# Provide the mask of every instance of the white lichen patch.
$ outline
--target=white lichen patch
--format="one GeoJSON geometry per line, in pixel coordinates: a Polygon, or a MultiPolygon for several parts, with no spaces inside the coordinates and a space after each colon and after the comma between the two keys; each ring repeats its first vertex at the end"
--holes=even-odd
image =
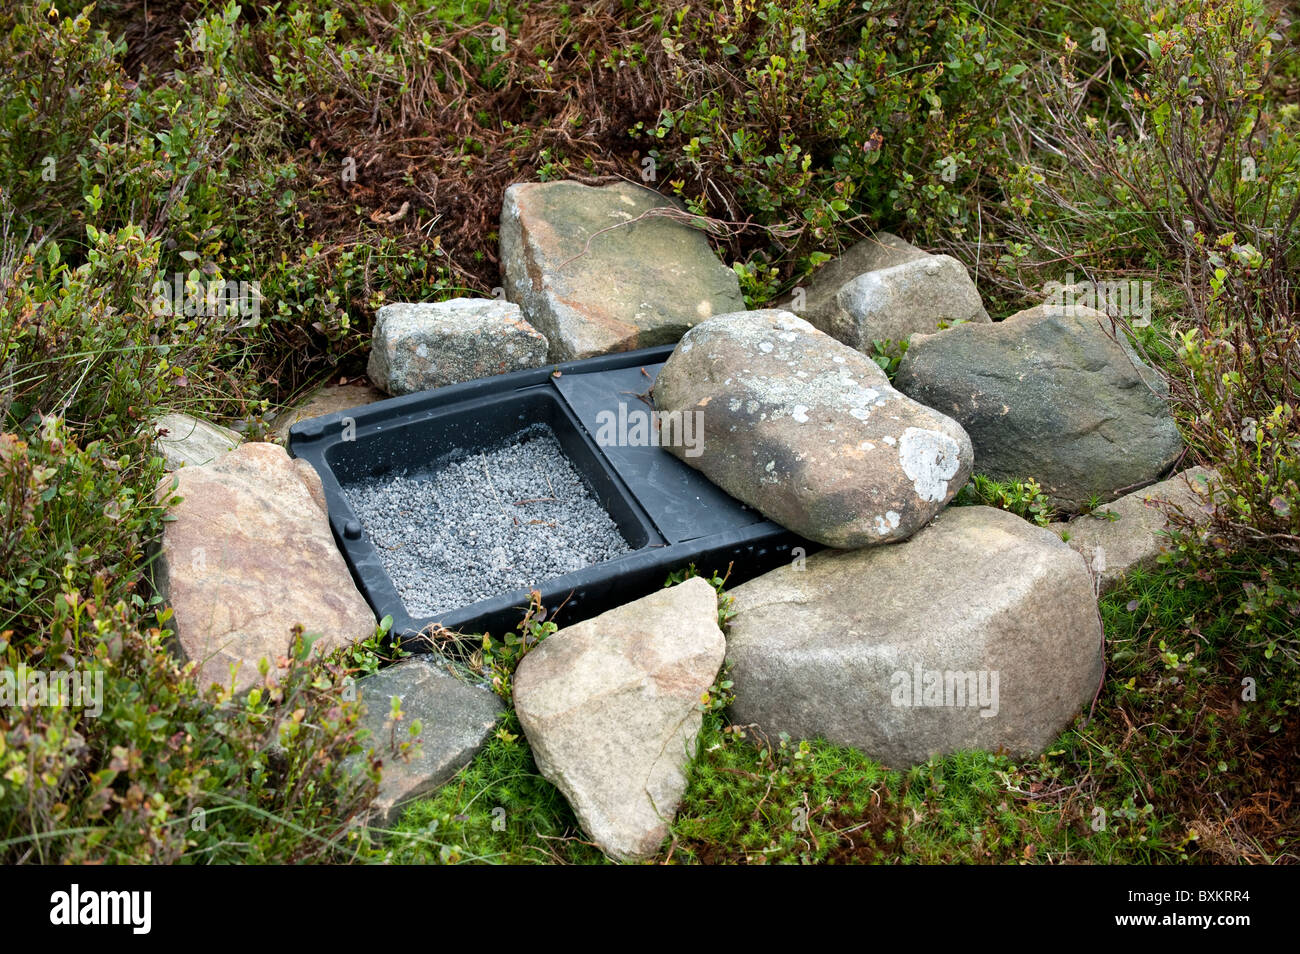
{"type": "Polygon", "coordinates": [[[884,536],[888,534],[899,526],[900,516],[897,512],[890,510],[882,516],[875,516],[875,527],[879,535],[884,536]]]}
{"type": "Polygon", "coordinates": [[[788,312],[757,311],[734,316],[734,320],[721,324],[706,322],[691,334],[705,333],[724,345],[718,359],[725,362],[727,378],[721,386],[743,403],[746,413],[757,419],[761,410],[769,421],[787,419],[794,423],[813,423],[832,434],[847,425],[856,429],[880,407],[894,404],[898,395],[889,389],[875,364],[850,349],[825,341],[807,322],[788,312]]]}
{"type": "Polygon", "coordinates": [[[899,458],[901,466],[908,479],[912,481],[917,496],[923,501],[934,502],[943,500],[947,494],[948,483],[960,468],[960,446],[957,441],[945,434],[932,430],[910,427],[903,433],[899,447],[899,458]]]}
{"type": "Polygon", "coordinates": [[[885,435],[882,439],[884,442],[890,446],[895,446],[897,443],[896,439],[889,435],[885,435]]]}

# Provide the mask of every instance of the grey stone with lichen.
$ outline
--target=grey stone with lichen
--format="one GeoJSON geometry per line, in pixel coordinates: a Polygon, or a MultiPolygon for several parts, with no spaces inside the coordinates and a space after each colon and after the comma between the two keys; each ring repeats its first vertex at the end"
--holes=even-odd
{"type": "Polygon", "coordinates": [[[553,362],[673,343],[691,326],[717,313],[745,307],[736,275],[712,252],[704,232],[684,222],[680,204],[648,189],[624,181],[597,188],[570,181],[513,184],[505,193],[500,227],[503,280],[507,299],[520,304],[525,318],[548,337],[553,362]]]}
{"type": "MultiPolygon", "coordinates": [[[[356,682],[357,700],[366,707],[360,724],[372,734],[364,744],[382,761],[380,791],[370,805],[370,823],[386,826],[395,823],[405,802],[436,790],[469,762],[492,734],[504,707],[496,695],[486,688],[468,685],[441,669],[432,656],[413,656],[356,682]],[[393,697],[399,698],[402,717],[398,722],[391,718],[393,697]],[[420,730],[413,738],[409,729],[418,719],[420,730]],[[415,742],[404,750],[403,744],[415,742]]],[[[355,771],[361,766],[355,758],[351,764],[355,771]]]]}
{"type": "Polygon", "coordinates": [[[545,365],[548,346],[546,338],[524,320],[517,305],[494,299],[459,298],[435,303],[395,303],[381,307],[377,313],[367,373],[373,384],[390,394],[400,395],[545,365]]]}
{"type": "Polygon", "coordinates": [[[776,522],[812,540],[836,547],[857,547],[902,541],[928,522],[968,480],[973,461],[970,439],[958,423],[896,391],[876,363],[787,311],[763,310],[717,316],[688,331],[661,371],[652,392],[659,412],[702,415],[703,437],[697,456],[687,456],[683,447],[667,447],[722,488],[776,522]]]}
{"type": "Polygon", "coordinates": [[[914,335],[894,381],[899,390],[960,422],[972,439],[980,473],[999,480],[1036,479],[1053,505],[1070,513],[1084,508],[1094,495],[1103,503],[1159,477],[1172,466],[1184,447],[1154,371],[1141,362],[1131,346],[1106,315],[1088,308],[1037,306],[990,325],[967,324],[933,335],[914,335]]]}

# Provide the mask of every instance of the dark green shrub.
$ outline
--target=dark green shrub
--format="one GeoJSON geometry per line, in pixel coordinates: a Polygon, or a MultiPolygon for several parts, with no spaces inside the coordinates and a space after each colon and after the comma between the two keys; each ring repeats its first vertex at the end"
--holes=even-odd
{"type": "Polygon", "coordinates": [[[1016,214],[1000,223],[1043,256],[1070,249],[1069,263],[1082,276],[1090,267],[1141,268],[1178,277],[1167,299],[1180,302],[1179,313],[1161,309],[1153,329],[1179,421],[1192,453],[1219,469],[1224,497],[1209,534],[1193,534],[1180,552],[1206,574],[1237,580],[1256,568],[1233,612],[1241,616],[1244,643],[1263,642],[1299,661],[1300,603],[1300,421],[1295,413],[1300,367],[1296,277],[1300,255],[1300,147],[1296,107],[1276,100],[1275,22],[1257,0],[1216,0],[1185,4],[1129,3],[1120,7],[1147,29],[1139,70],[1114,93],[1128,112],[1124,121],[1101,122],[1078,94],[1076,65],[1066,56],[1059,75],[1040,73],[1037,115],[1052,116],[1052,122],[1035,133],[1051,147],[1028,168],[1016,214]],[[1098,235],[1119,230],[1127,240],[1101,260],[1095,256],[1098,235]]]}

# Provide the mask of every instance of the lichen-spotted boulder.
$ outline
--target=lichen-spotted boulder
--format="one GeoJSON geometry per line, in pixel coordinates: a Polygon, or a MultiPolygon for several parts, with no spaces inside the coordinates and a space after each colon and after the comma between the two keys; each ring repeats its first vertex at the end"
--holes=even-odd
{"type": "Polygon", "coordinates": [[[979,472],[999,480],[1036,479],[1053,505],[1066,512],[1079,511],[1094,497],[1105,503],[1134,487],[1156,480],[1172,466],[1184,447],[1155,373],[1142,362],[1105,314],[1083,307],[1037,306],[993,324],[966,324],[932,335],[913,337],[894,382],[901,392],[959,421],[973,440],[979,472]]]}
{"type": "Polygon", "coordinates": [[[713,315],[745,307],[735,273],[716,258],[703,232],[661,212],[680,209],[671,199],[627,181],[597,188],[570,181],[513,184],[505,193],[500,228],[503,281],[507,300],[520,304],[525,319],[549,339],[551,361],[562,361],[676,342],[689,327],[713,315]]]}
{"type": "Polygon", "coordinates": [[[1102,630],[1089,573],[1082,557],[1047,531],[1002,510],[982,507],[949,507],[930,525],[897,546],[813,554],[804,564],[781,567],[729,591],[733,600],[726,650],[735,697],[730,712],[735,724],[755,724],[773,740],[782,732],[801,739],[821,738],[855,748],[897,769],[940,755],[971,749],[1028,755],[1042,750],[1095,695],[1102,674],[1102,630]]]}
{"type": "MultiPolygon", "coordinates": [[[[375,617],[356,587],[331,533],[320,478],[308,462],[291,459],[280,445],[252,441],[239,446],[209,465],[181,468],[174,476],[180,501],[170,508],[153,568],[155,589],[174,611],[171,624],[185,658],[199,663],[201,687],[214,683],[230,688],[232,663],[237,669],[232,688],[238,693],[259,683],[258,661],[267,659],[274,674],[279,659],[286,656],[295,624],[318,636],[312,651],[323,654],[374,635],[375,617]]],[[[157,488],[160,502],[172,499],[171,476],[157,488]]]]}
{"type": "Polygon", "coordinates": [[[713,317],[686,334],[660,373],[653,390],[665,447],[735,497],[801,536],[835,547],[851,548],[904,540],[931,519],[967,481],[972,467],[971,442],[959,424],[896,391],[876,363],[785,310],[760,310],[713,317]],[[693,415],[696,439],[690,447],[670,439],[676,415],[693,415]]]}

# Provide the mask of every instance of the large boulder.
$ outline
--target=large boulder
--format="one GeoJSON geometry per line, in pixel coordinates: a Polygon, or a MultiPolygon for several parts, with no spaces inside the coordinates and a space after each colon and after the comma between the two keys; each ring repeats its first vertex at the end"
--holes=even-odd
{"type": "Polygon", "coordinates": [[[625,182],[594,188],[570,181],[513,184],[505,193],[500,228],[502,266],[506,298],[521,305],[525,318],[548,337],[553,362],[672,343],[693,325],[712,315],[745,307],[736,275],[716,258],[703,232],[657,211],[681,211],[674,202],[646,188],[625,182]]]}
{"type": "Polygon", "coordinates": [[[435,303],[396,303],[383,306],[377,312],[367,373],[373,384],[392,395],[407,394],[546,364],[547,340],[523,319],[518,305],[494,299],[459,298],[435,303]]]}
{"type": "Polygon", "coordinates": [[[1050,533],[1006,512],[988,507],[953,507],[908,541],[896,546],[814,554],[803,567],[783,567],[731,590],[734,602],[726,648],[735,695],[731,716],[737,724],[756,724],[772,737],[779,733],[851,746],[895,768],[961,750],[1004,750],[1021,756],[1042,750],[1095,695],[1102,673],[1102,631],[1084,559],[1050,533]]]}
{"type": "Polygon", "coordinates": [[[956,419],[971,436],[980,473],[1001,480],[1036,478],[1053,505],[1068,512],[1082,509],[1095,497],[1100,502],[1113,500],[1127,489],[1154,481],[1171,467],[1184,446],[1153,371],[1142,363],[1108,317],[1090,308],[1037,306],[994,324],[965,324],[934,335],[914,337],[894,379],[897,387],[914,399],[956,419]]]}
{"type": "Polygon", "coordinates": [[[694,756],[697,736],[702,723],[701,697],[715,679],[723,660],[726,642],[718,626],[716,593],[708,583],[697,577],[551,634],[522,660],[514,679],[515,708],[540,771],[565,794],[585,832],[610,856],[620,860],[638,860],[653,856],[663,841],[686,786],[686,769],[694,756]]]}
{"type": "Polygon", "coordinates": [[[1194,467],[1169,479],[1132,493],[1066,523],[1052,523],[1049,528],[1085,557],[1098,580],[1100,593],[1109,592],[1134,568],[1151,568],[1161,553],[1168,548],[1173,527],[1169,514],[1175,511],[1195,526],[1204,526],[1214,513],[1217,475],[1213,469],[1194,467]]]}
{"type": "Polygon", "coordinates": [[[151,423],[154,434],[154,448],[163,459],[167,470],[174,471],[186,466],[193,467],[211,463],[240,444],[243,438],[233,430],[184,413],[171,412],[158,415],[151,423]]]}
{"type": "Polygon", "coordinates": [[[372,733],[366,744],[382,761],[380,791],[370,805],[370,823],[386,827],[395,823],[405,803],[436,790],[470,762],[494,731],[503,707],[496,694],[484,688],[467,685],[441,669],[430,656],[418,655],[404,660],[356,682],[357,700],[366,707],[360,724],[372,733]],[[399,698],[403,718],[396,722],[391,717],[391,700],[399,698]],[[421,726],[415,740],[408,730],[417,720],[421,726]]]}
{"type": "Polygon", "coordinates": [[[762,310],[714,317],[688,332],[659,374],[652,393],[660,415],[697,415],[695,433],[704,437],[688,445],[664,435],[664,446],[726,491],[801,536],[832,546],[850,548],[905,539],[931,519],[967,481],[972,467],[971,441],[956,422],[898,393],[874,361],[840,343],[789,312],[762,310]]]}
{"type": "Polygon", "coordinates": [[[981,299],[965,268],[955,259],[945,255],[930,255],[889,233],[882,233],[855,245],[815,273],[803,295],[803,308],[790,296],[779,306],[789,308],[818,328],[851,347],[869,353],[874,341],[906,341],[913,333],[931,333],[958,322],[990,322],[981,299]]]}
{"type": "Polygon", "coordinates": [[[275,417],[272,432],[280,443],[288,445],[290,428],[300,421],[361,407],[389,397],[375,386],[356,383],[339,385],[324,385],[311,392],[294,405],[282,411],[275,417]]]}
{"type": "Polygon", "coordinates": [[[172,625],[185,658],[199,662],[201,684],[231,685],[230,666],[238,666],[233,688],[238,693],[260,682],[257,662],[265,657],[275,673],[278,660],[288,654],[293,626],[301,624],[307,633],[321,634],[312,649],[320,655],[373,635],[376,618],[356,588],[330,531],[321,480],[309,463],[291,459],[278,444],[246,442],[207,466],[185,467],[159,484],[158,501],[171,500],[173,479],[181,500],[170,508],[153,568],[155,589],[173,610],[172,625]]]}

